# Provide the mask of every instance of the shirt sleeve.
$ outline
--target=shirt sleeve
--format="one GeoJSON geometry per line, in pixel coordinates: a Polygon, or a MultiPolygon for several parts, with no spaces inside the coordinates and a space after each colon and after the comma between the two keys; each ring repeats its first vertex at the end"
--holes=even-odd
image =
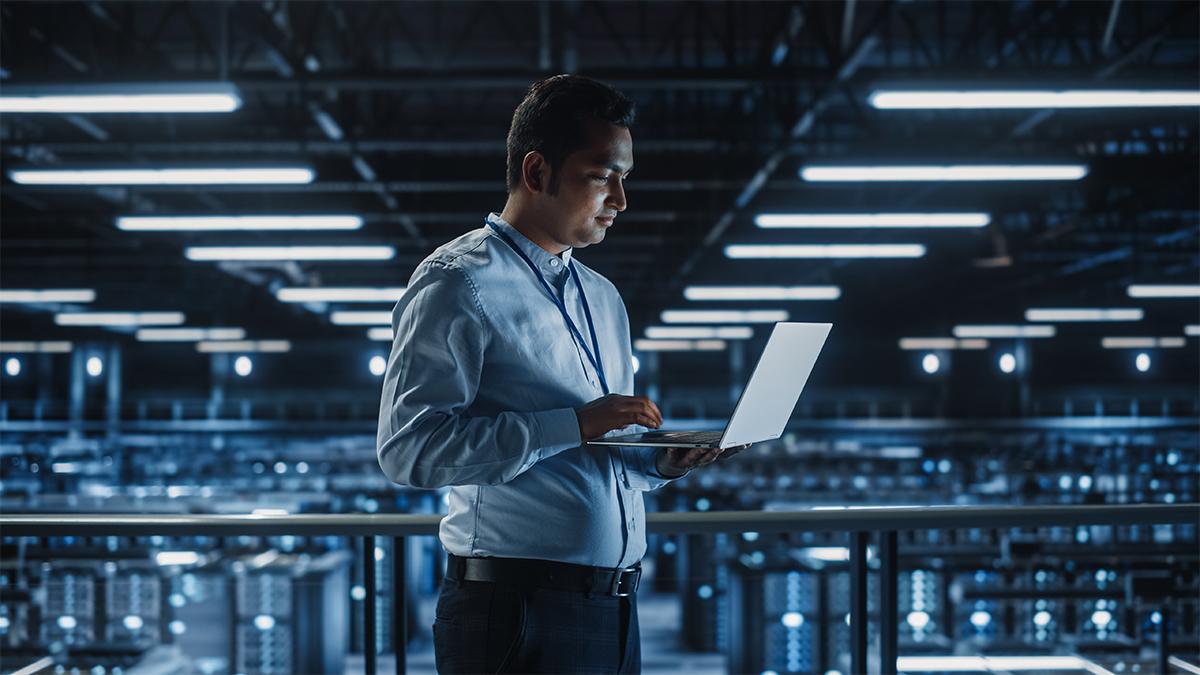
{"type": "Polygon", "coordinates": [[[384,378],[376,451],[382,471],[394,482],[420,488],[436,488],[451,485],[499,484],[512,481],[539,461],[581,444],[576,412],[571,408],[532,412],[502,412],[495,416],[471,416],[466,413],[477,394],[490,330],[471,280],[463,271],[447,263],[431,261],[420,266],[393,312],[392,323],[394,339],[384,378]]]}

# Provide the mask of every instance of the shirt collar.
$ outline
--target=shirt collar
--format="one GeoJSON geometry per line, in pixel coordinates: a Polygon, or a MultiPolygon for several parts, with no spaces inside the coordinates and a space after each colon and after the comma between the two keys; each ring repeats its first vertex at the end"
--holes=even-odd
{"type": "Polygon", "coordinates": [[[561,258],[550,253],[529,239],[497,214],[493,212],[488,215],[487,221],[493,224],[512,239],[531,260],[542,270],[557,275],[566,272],[566,266],[571,262],[573,248],[568,248],[562,253],[561,258]]]}

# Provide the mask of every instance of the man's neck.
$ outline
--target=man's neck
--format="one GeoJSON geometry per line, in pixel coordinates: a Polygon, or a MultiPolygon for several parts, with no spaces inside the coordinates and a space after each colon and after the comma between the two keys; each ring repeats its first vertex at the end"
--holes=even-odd
{"type": "Polygon", "coordinates": [[[546,234],[544,229],[538,226],[537,218],[527,210],[514,203],[514,199],[510,198],[500,216],[506,222],[528,239],[554,256],[559,256],[569,248],[555,241],[546,234]]]}

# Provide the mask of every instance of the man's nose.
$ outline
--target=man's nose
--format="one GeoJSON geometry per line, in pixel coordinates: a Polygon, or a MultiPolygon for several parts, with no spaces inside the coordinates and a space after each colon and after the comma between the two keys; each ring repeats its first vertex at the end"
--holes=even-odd
{"type": "Polygon", "coordinates": [[[619,212],[626,210],[627,203],[622,180],[618,179],[615,183],[615,187],[610,192],[608,203],[612,208],[619,212]]]}

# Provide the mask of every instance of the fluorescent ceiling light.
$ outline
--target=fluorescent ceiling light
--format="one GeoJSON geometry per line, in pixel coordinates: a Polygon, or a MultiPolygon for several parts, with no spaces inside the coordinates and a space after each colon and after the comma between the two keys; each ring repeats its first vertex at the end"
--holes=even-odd
{"type": "Polygon", "coordinates": [[[1055,309],[1028,309],[1025,314],[1025,320],[1030,321],[1052,321],[1056,322],[1089,321],[1141,321],[1144,317],[1144,310],[1137,308],[1109,309],[1057,308],[1055,309]]]}
{"type": "Polygon", "coordinates": [[[0,344],[0,353],[69,353],[73,347],[72,343],[67,341],[2,341],[0,344]]]}
{"type": "Polygon", "coordinates": [[[746,326],[724,326],[718,327],[654,326],[646,328],[645,332],[646,338],[658,339],[748,339],[753,337],[754,332],[752,327],[746,326]]]}
{"type": "Polygon", "coordinates": [[[232,216],[121,216],[116,219],[116,228],[127,231],[235,231],[268,230],[297,231],[302,230],[355,230],[362,227],[363,219],[356,215],[236,215],[232,216]]]}
{"type": "Polygon", "coordinates": [[[368,339],[375,341],[386,341],[391,342],[394,338],[392,330],[389,325],[388,327],[373,327],[368,329],[367,333],[368,339]]]}
{"type": "Polygon", "coordinates": [[[99,185],[205,185],[228,184],[309,184],[315,179],[315,173],[311,168],[296,166],[275,166],[271,167],[215,168],[77,169],[69,170],[47,169],[24,169],[11,171],[10,176],[15,183],[26,185],[84,186],[99,185]]]}
{"type": "Polygon", "coordinates": [[[824,259],[843,258],[918,258],[924,256],[926,251],[925,246],[921,244],[874,244],[780,245],[764,244],[766,245],[729,245],[725,247],[725,255],[732,259],[810,258],[824,259]]]}
{"type": "Polygon", "coordinates": [[[402,287],[369,288],[363,287],[330,287],[322,288],[289,287],[278,289],[275,294],[277,299],[283,302],[393,302],[398,301],[406,289],[402,287]]]}
{"type": "Polygon", "coordinates": [[[286,340],[263,340],[259,341],[202,341],[196,343],[197,352],[204,353],[258,352],[265,353],[282,353],[290,351],[291,343],[286,340]]]}
{"type": "Polygon", "coordinates": [[[784,214],[759,214],[755,216],[755,224],[760,228],[937,228],[970,227],[975,228],[987,226],[991,220],[990,215],[985,213],[872,213],[850,214],[784,214]]]}
{"type": "Polygon", "coordinates": [[[243,328],[147,328],[136,331],[136,340],[144,342],[192,342],[204,340],[241,340],[246,336],[243,328]]]}
{"type": "Polygon", "coordinates": [[[877,90],[868,97],[869,104],[878,109],[1020,109],[1047,108],[1187,107],[1200,105],[1200,92],[1188,90],[1071,90],[1045,91],[1016,90],[940,91],[905,91],[877,90]]]}
{"type": "Polygon", "coordinates": [[[665,340],[639,339],[634,341],[634,349],[641,351],[717,351],[724,350],[728,344],[721,340],[665,340]]]}
{"type": "Polygon", "coordinates": [[[160,566],[183,565],[193,565],[201,561],[201,557],[198,552],[190,551],[162,551],[155,554],[156,564],[160,566]]]}
{"type": "Polygon", "coordinates": [[[684,295],[687,300],[836,300],[842,295],[838,286],[690,286],[685,288],[684,295]]]}
{"type": "Polygon", "coordinates": [[[198,261],[308,261],[331,260],[387,260],[393,258],[396,250],[390,246],[256,246],[234,247],[212,247],[196,246],[185,248],[185,255],[189,260],[198,261]]]}
{"type": "Polygon", "coordinates": [[[1056,333],[1055,327],[1046,325],[962,325],[954,327],[953,334],[960,338],[984,338],[1053,337],[1056,333]]]}
{"type": "Polygon", "coordinates": [[[1079,180],[1088,174],[1088,168],[1084,165],[899,165],[895,166],[804,166],[799,173],[803,180],[814,182],[883,181],[1014,181],[1037,180],[1079,180]]]}
{"type": "Polygon", "coordinates": [[[1020,656],[898,656],[896,665],[897,671],[916,672],[1001,672],[1024,671],[1091,671],[1091,661],[1075,656],[1022,655],[1020,656]]]}
{"type": "Polygon", "coordinates": [[[1200,285],[1135,285],[1128,286],[1127,292],[1129,296],[1135,298],[1167,298],[1200,297],[1200,285]]]}
{"type": "Polygon", "coordinates": [[[989,346],[987,340],[974,338],[968,339],[942,338],[927,338],[911,337],[899,339],[899,347],[903,350],[974,350],[985,349],[989,346]]]}
{"type": "Polygon", "coordinates": [[[661,313],[661,320],[665,323],[673,324],[690,323],[710,324],[715,323],[772,323],[789,320],[789,312],[782,310],[717,311],[695,310],[668,310],[661,313]]]}
{"type": "Polygon", "coordinates": [[[178,312],[84,312],[80,313],[57,313],[53,319],[58,326],[121,326],[128,327],[162,325],[179,325],[185,322],[185,314],[178,312]]]}
{"type": "Polygon", "coordinates": [[[89,303],[95,301],[96,293],[91,289],[49,289],[43,290],[21,289],[0,290],[0,303],[89,303]]]}
{"type": "Polygon", "coordinates": [[[1185,346],[1186,342],[1185,338],[1181,337],[1104,337],[1101,341],[1102,347],[1106,349],[1145,348],[1180,348],[1185,346]]]}
{"type": "Polygon", "coordinates": [[[367,325],[388,326],[390,331],[392,320],[392,313],[389,311],[335,311],[330,314],[330,321],[336,325],[367,325]]]}
{"type": "Polygon", "coordinates": [[[1189,325],[1185,325],[1184,330],[1185,335],[1192,336],[1200,336],[1200,324],[1191,324],[1189,325]]]}
{"type": "Polygon", "coordinates": [[[43,85],[24,87],[7,87],[0,99],[0,113],[208,113],[231,112],[240,108],[242,104],[237,88],[230,83],[163,83],[159,84],[65,85],[43,85]]]}
{"type": "Polygon", "coordinates": [[[850,560],[850,552],[847,547],[831,546],[802,547],[798,552],[800,556],[826,562],[843,562],[850,560]]]}

